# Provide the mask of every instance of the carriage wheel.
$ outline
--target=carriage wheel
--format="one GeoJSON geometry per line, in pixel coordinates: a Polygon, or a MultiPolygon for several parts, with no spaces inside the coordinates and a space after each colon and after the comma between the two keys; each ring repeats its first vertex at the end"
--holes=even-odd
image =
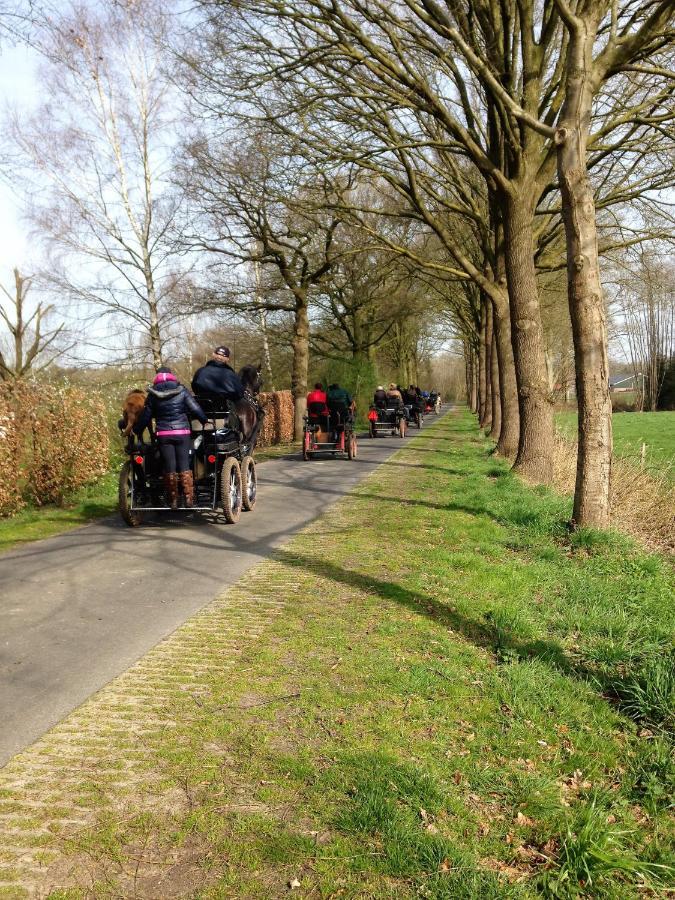
{"type": "Polygon", "coordinates": [[[242,508],[242,481],[241,470],[238,461],[233,457],[227,457],[223,464],[221,472],[221,496],[224,515],[227,522],[235,525],[239,519],[242,508]]]}
{"type": "Polygon", "coordinates": [[[303,440],[303,445],[302,454],[303,460],[308,461],[310,458],[310,454],[309,449],[311,441],[311,437],[309,432],[305,432],[303,440]]]}
{"type": "Polygon", "coordinates": [[[257,488],[257,473],[254,458],[249,455],[244,457],[241,464],[242,488],[242,501],[243,509],[247,511],[253,510],[256,502],[257,488]]]}
{"type": "Polygon", "coordinates": [[[369,436],[371,439],[376,437],[375,428],[373,422],[369,422],[369,436]]]}
{"type": "Polygon", "coordinates": [[[421,415],[419,415],[417,421],[417,426],[419,430],[421,430],[423,423],[423,416],[421,415]]]}
{"type": "Polygon", "coordinates": [[[356,435],[352,433],[349,437],[347,444],[347,451],[348,459],[352,460],[357,457],[357,442],[356,435]]]}
{"type": "Polygon", "coordinates": [[[406,433],[406,421],[403,417],[400,421],[399,426],[399,436],[400,438],[404,438],[406,433]]]}
{"type": "Polygon", "coordinates": [[[142,514],[131,510],[131,506],[133,473],[132,464],[130,460],[122,466],[119,477],[118,502],[120,514],[125,523],[131,527],[138,527],[142,522],[142,514]]]}

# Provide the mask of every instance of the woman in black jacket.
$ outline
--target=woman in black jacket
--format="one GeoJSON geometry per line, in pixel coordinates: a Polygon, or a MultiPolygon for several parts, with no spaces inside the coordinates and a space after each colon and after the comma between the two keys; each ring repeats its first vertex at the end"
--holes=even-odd
{"type": "Polygon", "coordinates": [[[180,384],[170,369],[164,367],[159,369],[147,396],[144,410],[135,428],[139,435],[154,417],[156,424],[156,433],[164,469],[164,482],[168,505],[173,509],[177,508],[178,484],[182,489],[186,508],[194,506],[194,483],[190,463],[190,418],[196,418],[203,424],[208,420],[201,407],[186,388],[180,384]]]}

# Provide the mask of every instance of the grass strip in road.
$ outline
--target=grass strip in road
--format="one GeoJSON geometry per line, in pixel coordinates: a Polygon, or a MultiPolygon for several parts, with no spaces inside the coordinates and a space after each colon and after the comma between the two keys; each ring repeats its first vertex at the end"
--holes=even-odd
{"type": "MultiPolygon", "coordinates": [[[[41,835],[31,886],[58,900],[95,896],[230,898],[298,896],[367,898],[632,897],[672,887],[673,707],[673,580],[670,562],[638,551],[620,536],[565,532],[569,501],[522,485],[494,458],[467,414],[452,414],[422,433],[319,520],[89,704],[9,767],[4,816],[21,816],[24,845],[33,833],[41,835]],[[66,777],[44,786],[67,739],[80,748],[66,777]],[[61,826],[31,799],[38,789],[61,814],[61,826]]],[[[28,884],[11,852],[5,858],[7,884],[28,884]]]]}

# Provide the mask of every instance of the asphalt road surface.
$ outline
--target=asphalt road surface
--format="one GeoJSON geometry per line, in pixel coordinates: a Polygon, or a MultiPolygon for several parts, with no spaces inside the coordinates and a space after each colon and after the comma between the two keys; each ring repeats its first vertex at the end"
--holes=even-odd
{"type": "Polygon", "coordinates": [[[0,766],[19,750],[25,748],[102,686],[126,669],[251,567],[316,517],[405,443],[399,438],[360,439],[358,460],[318,458],[305,463],[297,456],[263,462],[258,467],[258,497],[255,511],[243,513],[237,525],[226,525],[209,514],[160,514],[140,528],[130,529],[116,516],[0,555],[0,766]]]}

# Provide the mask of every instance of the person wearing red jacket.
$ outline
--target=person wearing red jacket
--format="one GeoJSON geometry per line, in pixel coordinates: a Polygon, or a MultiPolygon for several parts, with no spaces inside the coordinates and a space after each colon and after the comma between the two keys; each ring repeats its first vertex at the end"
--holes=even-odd
{"type": "Polygon", "coordinates": [[[326,392],[324,391],[321,383],[316,383],[313,390],[307,394],[307,407],[309,411],[310,407],[314,413],[319,415],[328,413],[327,400],[326,392]],[[323,409],[321,410],[317,407],[311,407],[311,404],[323,404],[323,409]]]}

